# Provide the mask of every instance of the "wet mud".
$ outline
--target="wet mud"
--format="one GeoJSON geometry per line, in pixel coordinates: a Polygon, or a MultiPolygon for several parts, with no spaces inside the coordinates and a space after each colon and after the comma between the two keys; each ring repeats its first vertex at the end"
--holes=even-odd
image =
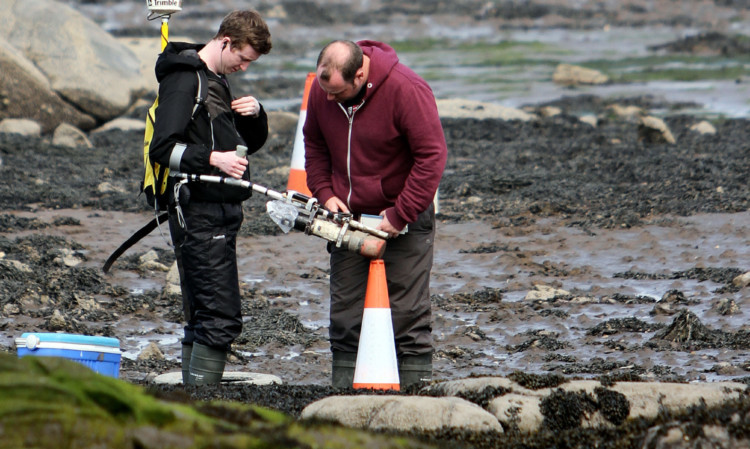
{"type": "MultiPolygon", "coordinates": [[[[543,403],[544,427],[531,436],[509,426],[502,435],[446,430],[412,435],[439,447],[506,448],[730,447],[726,441],[750,439],[750,400],[744,398],[716,409],[698,406],[682,414],[664,413],[652,420],[623,421],[629,404],[606,387],[617,381],[672,381],[733,380],[748,383],[750,336],[743,318],[749,295],[732,281],[747,270],[748,188],[750,127],[746,119],[715,119],[716,134],[703,135],[689,129],[703,118],[678,113],[695,105],[669,103],[647,96],[613,100],[572,94],[552,103],[527,105],[531,112],[555,105],[563,114],[530,122],[465,119],[443,119],[450,156],[440,188],[439,234],[432,288],[435,380],[504,375],[530,389],[554,388],[570,378],[598,379],[603,385],[592,394],[556,392],[543,403]],[[665,120],[678,144],[653,143],[640,131],[637,121],[614,115],[612,103],[671,112],[665,120]],[[613,426],[581,429],[580,415],[600,412],[613,426]],[[540,283],[555,290],[545,297],[529,297],[540,283]],[[597,114],[596,128],[578,120],[582,114],[597,114]]],[[[241,287],[246,324],[230,355],[229,369],[261,371],[281,375],[283,386],[227,385],[200,388],[152,385],[154,375],[178,370],[182,314],[179,296],[162,289],[173,255],[158,230],[118,260],[110,274],[100,271],[104,260],[127,237],[152,217],[139,195],[141,133],[113,131],[91,135],[92,149],[55,147],[48,139],[0,135],[0,351],[14,352],[13,339],[25,331],[62,332],[119,337],[124,347],[120,378],[145,387],[156,396],[175,401],[224,399],[264,405],[297,417],[307,404],[330,395],[384,393],[329,387],[330,359],[327,342],[327,258],[322,244],[302,235],[284,235],[265,213],[265,198],[247,200],[241,235],[241,287]],[[139,358],[142,348],[153,341],[163,353],[139,358]],[[141,257],[152,251],[156,264],[144,265],[141,257]]],[[[376,22],[392,15],[452,14],[503,21],[499,28],[637,26],[657,24],[700,27],[718,19],[697,14],[673,14],[671,2],[655,2],[651,9],[626,1],[619,12],[565,6],[564,2],[383,2],[374,14],[363,15],[342,5],[335,16],[311,2],[295,2],[288,21],[305,25],[376,22]]],[[[274,135],[250,163],[254,181],[283,191],[294,135],[274,135]]],[[[709,54],[745,53],[745,41],[714,33],[665,44],[652,50],[709,54]]],[[[265,97],[289,98],[300,95],[302,86],[281,78],[254,86],[265,97]]],[[[496,387],[463,397],[481,406],[504,392],[496,387]]],[[[118,30],[118,35],[153,36],[151,28],[118,30]]],[[[279,41],[279,49],[303,52],[307,48],[279,41]]],[[[728,10],[748,5],[718,0],[713,3],[728,10]]],[[[197,28],[195,39],[210,38],[209,31],[197,28]]],[[[428,394],[415,387],[394,394],[428,394]]],[[[144,110],[133,110],[130,116],[142,119],[144,110]]]]}
{"type": "MultiPolygon", "coordinates": [[[[743,351],[750,347],[750,335],[745,328],[722,327],[711,317],[741,315],[746,297],[732,281],[748,267],[700,266],[684,269],[681,263],[648,271],[635,268],[614,273],[611,279],[625,281],[694,281],[715,286],[701,295],[668,288],[659,298],[612,286],[581,292],[562,291],[543,299],[514,300],[522,276],[542,276],[555,287],[581,276],[596,285],[591,267],[563,261],[535,261],[539,253],[554,252],[554,243],[543,243],[545,250],[511,242],[528,235],[549,236],[563,229],[585,237],[633,232],[649,226],[680,227],[679,220],[699,214],[736,214],[747,210],[750,198],[745,179],[749,169],[747,120],[727,120],[717,124],[717,135],[703,136],[688,129],[699,119],[681,115],[666,119],[679,144],[655,144],[640,140],[637,123],[606,115],[608,103],[593,97],[561,99],[562,115],[529,123],[447,118],[443,123],[451,154],[440,190],[440,229],[459,230],[469,242],[451,253],[493,264],[491,257],[520,271],[491,286],[466,280],[472,272],[437,261],[433,298],[436,339],[436,379],[505,374],[528,388],[551,388],[569,378],[599,378],[604,386],[595,394],[556,393],[544,402],[545,430],[532,437],[507,431],[513,438],[448,432],[418,436],[436,444],[460,441],[471,447],[547,447],[554,434],[569,435],[572,448],[612,439],[611,447],[625,447],[646,437],[636,423],[621,425],[627,405],[604,387],[619,380],[692,381],[681,366],[682,354],[700,350],[743,351]],[[608,430],[580,429],[578,414],[603,413],[616,427],[608,430]],[[574,118],[579,110],[594,110],[604,118],[596,129],[574,118]],[[632,316],[611,318],[608,313],[581,314],[586,307],[631,309],[632,316]],[[663,363],[633,362],[630,353],[662,354],[663,363]],[[492,230],[497,239],[474,239],[471,230],[479,224],[492,230]],[[706,295],[717,304],[701,317],[689,309],[700,305],[706,295]],[[521,357],[519,364],[540,367],[535,375],[513,368],[512,357],[521,357]],[[581,351],[598,347],[610,356],[583,357],[581,351]],[[514,323],[527,321],[535,326],[512,329],[514,323]],[[468,283],[452,287],[451,278],[468,283]],[[567,330],[551,323],[566,321],[567,330]]],[[[308,403],[332,394],[380,394],[329,388],[324,304],[317,316],[306,316],[302,302],[325,302],[327,267],[323,253],[307,261],[294,251],[280,256],[287,265],[278,269],[249,254],[261,276],[277,279],[276,287],[262,288],[246,275],[242,284],[243,312],[247,324],[231,351],[230,366],[284,374],[292,382],[268,387],[229,385],[196,389],[149,384],[155,374],[180,370],[176,350],[181,329],[180,297],[161,289],[164,273],[142,265],[143,247],[125,254],[109,275],[101,272],[102,259],[138,224],[150,217],[137,191],[140,175],[138,157],[140,135],[116,131],[92,135],[93,150],[67,149],[51,145],[48,140],[0,135],[0,144],[4,181],[0,186],[0,252],[0,328],[3,350],[13,351],[12,338],[28,330],[111,336],[130,341],[144,323],[153,323],[145,340],[163,336],[163,357],[123,356],[121,378],[146,386],[156,395],[180,401],[219,398],[260,404],[297,416],[308,403]],[[91,223],[108,223],[117,237],[92,236],[91,223]],[[320,290],[302,301],[305,284],[320,290]]],[[[270,186],[283,186],[293,136],[276,136],[253,162],[254,178],[270,186]]],[[[286,236],[264,215],[264,198],[247,200],[241,238],[254,242],[263,241],[282,253],[286,236]]],[[[705,370],[746,382],[746,362],[719,363],[705,370]]],[[[150,241],[158,263],[168,268],[175,258],[156,231],[150,241]]],[[[466,398],[482,406],[501,391],[485,391],[466,398]]],[[[713,423],[724,411],[705,411],[697,415],[713,423]]],[[[647,97],[627,101],[645,108],[654,106],[647,97]]],[[[670,417],[669,426],[688,418],[670,417]]],[[[423,394],[415,387],[400,394],[423,394]]]]}

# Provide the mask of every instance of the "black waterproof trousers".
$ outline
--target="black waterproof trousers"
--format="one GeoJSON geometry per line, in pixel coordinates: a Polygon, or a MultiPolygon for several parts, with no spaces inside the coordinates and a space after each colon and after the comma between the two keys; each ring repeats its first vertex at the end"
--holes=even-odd
{"type": "MultiPolygon", "coordinates": [[[[431,204],[429,209],[418,216],[417,222],[409,224],[407,233],[388,240],[383,258],[385,267],[396,347],[397,357],[428,354],[432,352],[431,307],[429,285],[435,233],[435,219],[434,208],[431,204]]],[[[336,248],[329,244],[331,255],[330,293],[331,297],[329,334],[332,351],[357,353],[369,272],[370,260],[343,248],[336,248]]]]}
{"type": "Polygon", "coordinates": [[[231,344],[239,335],[242,329],[241,303],[236,252],[236,240],[243,218],[241,203],[212,203],[192,201],[181,208],[184,218],[184,229],[180,224],[174,209],[170,209],[169,224],[180,276],[186,324],[183,344],[190,345],[195,342],[220,350],[229,350],[231,344]]]}

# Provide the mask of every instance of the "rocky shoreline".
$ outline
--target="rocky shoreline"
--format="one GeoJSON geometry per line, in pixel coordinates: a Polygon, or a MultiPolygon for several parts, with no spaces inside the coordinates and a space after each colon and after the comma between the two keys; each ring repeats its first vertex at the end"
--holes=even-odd
{"type": "MultiPolygon", "coordinates": [[[[746,119],[716,123],[716,134],[702,134],[690,126],[701,121],[686,116],[665,119],[679,145],[646,139],[637,117],[613,115],[611,103],[583,96],[527,110],[536,117],[531,121],[492,119],[442,119],[451,152],[441,191],[441,227],[485,222],[509,236],[530,231],[552,216],[561,225],[594,234],[610,229],[616,233],[649,225],[671,226],[676,217],[702,213],[734,214],[746,210],[749,199],[743,175],[748,171],[746,119]],[[597,127],[582,122],[575,114],[576,107],[588,109],[598,105],[597,127]],[[560,108],[560,114],[550,114],[550,108],[560,108]]],[[[78,229],[110,211],[128,211],[147,218],[148,214],[134,198],[140,174],[137,165],[138,131],[110,131],[93,134],[86,154],[51,144],[50,140],[0,133],[0,153],[6,182],[0,188],[0,204],[11,213],[1,214],[0,331],[9,337],[30,330],[117,336],[127,341],[131,319],[151,321],[159,315],[179,330],[180,312],[177,299],[166,289],[139,293],[121,288],[122,275],[163,279],[155,265],[144,265],[142,251],[125,257],[110,279],[97,270],[110,247],[100,247],[78,229]],[[43,220],[45,210],[76,210],[86,211],[81,220],[65,215],[43,220]]],[[[727,415],[740,416],[746,401],[741,364],[722,367],[738,381],[732,384],[692,384],[666,367],[630,366],[614,363],[583,367],[593,381],[573,375],[508,373],[508,378],[484,374],[472,379],[472,351],[459,334],[439,344],[436,367],[458,373],[459,379],[399,393],[400,399],[364,401],[360,413],[404,418],[410,426],[387,430],[411,435],[439,446],[489,448],[516,447],[549,447],[555,434],[564,433],[574,448],[611,441],[610,447],[628,447],[649,437],[657,448],[675,440],[675,433],[712,444],[743,444],[747,435],[728,428],[718,434],[709,432],[727,415]],[[413,396],[463,397],[472,413],[503,416],[502,432],[449,424],[424,424],[413,396]],[[633,388],[664,413],[620,419],[638,402],[615,389],[634,381],[642,387],[633,388]],[[670,408],[661,396],[666,388],[685,388],[689,393],[670,408]],[[694,410],[701,410],[700,430],[696,430],[694,410]],[[710,396],[702,388],[717,389],[718,396],[710,396]],[[611,419],[596,418],[607,409],[611,419]],[[463,346],[466,357],[454,352],[463,346]],[[662,393],[643,393],[653,387],[662,393]]],[[[743,267],[697,267],[680,275],[687,279],[707,279],[724,287],[692,299],[677,291],[666,294],[659,305],[673,325],[656,327],[642,320],[603,320],[589,331],[593,338],[615,336],[612,348],[627,352],[639,349],[627,345],[628,335],[658,331],[651,341],[658,351],[690,351],[703,348],[744,348],[749,345],[743,329],[724,334],[701,323],[699,317],[686,311],[698,303],[726,297],[729,315],[741,312],[746,299],[743,267]]],[[[285,370],[300,363],[301,370],[326,370],[325,340],[279,308],[287,307],[281,291],[257,291],[244,286],[248,308],[243,311],[255,323],[239,341],[232,364],[237,369],[285,370]],[[261,358],[242,355],[262,347],[273,352],[278,345],[302,346],[306,352],[296,359],[261,362],[261,358]]],[[[319,383],[266,386],[230,385],[197,389],[152,385],[154,375],[179,369],[178,359],[161,354],[176,347],[157,345],[155,351],[122,360],[122,378],[145,387],[152,394],[168,400],[209,401],[219,399],[266,406],[299,418],[306,407],[328,397],[375,394],[367,391],[336,390],[319,383]]],[[[544,295],[526,301],[539,311],[530,314],[566,317],[564,310],[584,300],[593,306],[610,301],[647,304],[652,300],[618,291],[581,296],[553,288],[544,295]]],[[[489,317],[527,313],[502,300],[514,287],[503,290],[479,289],[468,295],[437,295],[436,311],[476,308],[489,317]]],[[[253,172],[271,185],[284,185],[293,132],[276,134],[254,162],[253,172]]],[[[258,238],[285,238],[262,213],[263,202],[248,200],[242,235],[256,246],[258,238]]],[[[565,364],[564,348],[570,343],[550,333],[531,333],[513,351],[532,355],[539,350],[565,364]]],[[[571,270],[547,265],[547,274],[565,284],[571,270]]],[[[492,344],[480,327],[473,328],[477,349],[492,344]]],[[[474,243],[466,250],[480,255],[504,250],[474,243]]],[[[169,250],[158,250],[156,261],[166,269],[173,261],[169,250]]],[[[652,105],[647,98],[624,101],[645,111],[652,105]]],[[[362,425],[322,412],[318,419],[337,419],[355,428],[362,425]]],[[[666,274],[630,272],[632,279],[666,274]]],[[[454,408],[446,416],[462,416],[454,408]]]]}
{"type": "MultiPolygon", "coordinates": [[[[246,218],[241,231],[243,314],[249,322],[232,351],[229,370],[280,374],[284,384],[259,386],[233,383],[201,388],[154,384],[155,376],[178,370],[181,308],[168,277],[175,258],[157,231],[120,259],[110,274],[101,273],[102,263],[115,247],[151,217],[139,192],[143,115],[151,97],[140,88],[108,110],[81,115],[80,105],[93,101],[66,85],[65,79],[32,73],[24,90],[5,77],[0,85],[12,105],[34,112],[31,132],[0,126],[0,380],[0,434],[34,438],[39,416],[45,416],[51,436],[38,447],[56,447],[62,437],[92,445],[86,426],[112,430],[115,440],[96,434],[113,447],[208,447],[220,440],[227,447],[247,447],[256,435],[270,436],[265,447],[425,447],[496,449],[505,448],[643,448],[750,447],[750,400],[747,395],[750,337],[744,318],[749,298],[748,233],[750,127],[747,118],[708,118],[687,112],[698,106],[642,95],[612,99],[571,91],[569,96],[517,109],[455,98],[439,101],[449,152],[448,165],[440,187],[439,239],[433,285],[436,382],[396,393],[328,387],[330,360],[326,339],[326,259],[319,243],[304,235],[285,235],[265,216],[265,199],[254,197],[244,204],[246,218]],[[27,331],[114,336],[122,342],[121,382],[99,384],[69,367],[16,361],[12,339],[27,331]],[[72,403],[91,408],[92,422],[63,408],[72,403]],[[155,397],[168,407],[190,406],[192,410],[167,411],[149,402],[155,397]],[[15,99],[34,97],[46,102],[48,110],[15,99]],[[56,413],[46,410],[47,403],[63,404],[56,413]],[[367,434],[346,433],[343,428],[367,429],[367,434]],[[61,101],[75,97],[75,109],[61,101]],[[65,414],[77,417],[79,424],[66,421],[65,414]],[[77,126],[57,126],[70,118],[77,126]]],[[[296,42],[293,37],[325,26],[345,30],[350,24],[407,23],[418,27],[423,16],[445,25],[489,23],[497,29],[605,28],[612,26],[673,26],[725,31],[747,19],[747,1],[717,1],[672,2],[548,2],[374,2],[369,15],[362,12],[364,2],[353,2],[331,16],[324,2],[293,2],[284,5],[258,4],[264,14],[289,27],[289,40],[278,39],[279,48],[299,56],[313,48],[309,39],[296,42]]],[[[270,140],[251,162],[254,180],[284,190],[297,119],[295,111],[273,110],[270,140]]],[[[741,54],[748,48],[745,39],[707,32],[651,50],[702,55],[741,54]]],[[[303,83],[281,78],[250,83],[270,99],[299,97],[303,83]]],[[[195,22],[195,38],[205,38],[204,22],[218,13],[202,9],[180,17],[182,27],[195,22]]],[[[29,69],[18,51],[5,48],[0,64],[29,69]]],[[[154,31],[126,26],[112,32],[122,39],[154,31]]],[[[74,2],[78,8],[99,11],[97,2],[74,2]]],[[[36,62],[38,66],[65,65],[55,58],[36,62]]],[[[144,62],[127,56],[128,71],[144,62]]],[[[16,440],[0,438],[0,447],[12,447],[16,440]]]]}

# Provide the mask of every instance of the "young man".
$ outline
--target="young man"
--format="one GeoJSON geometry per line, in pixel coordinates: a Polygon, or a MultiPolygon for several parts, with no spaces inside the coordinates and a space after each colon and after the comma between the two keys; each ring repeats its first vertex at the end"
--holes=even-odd
{"type": "MultiPolygon", "coordinates": [[[[362,214],[380,215],[383,219],[377,227],[390,235],[384,256],[399,368],[401,386],[431,379],[432,363],[431,309],[429,287],[435,231],[434,197],[446,163],[447,149],[433,93],[425,81],[400,62],[394,50],[388,45],[372,41],[334,41],[322,49],[317,62],[317,83],[310,91],[304,132],[306,153],[305,164],[308,186],[315,197],[332,212],[352,212],[357,219],[362,214]]],[[[329,244],[331,255],[330,296],[330,336],[333,359],[332,384],[338,387],[352,387],[370,260],[329,244]]]]}
{"type": "MultiPolygon", "coordinates": [[[[248,160],[235,154],[237,145],[247,146],[249,155],[260,149],[266,140],[268,132],[266,113],[256,98],[249,96],[233,98],[225,74],[247,70],[250,63],[271,51],[271,36],[266,24],[256,11],[234,11],[225,17],[213,39],[205,45],[170,42],[156,62],[156,75],[159,85],[159,105],[156,111],[154,132],[149,151],[151,161],[168,167],[172,172],[218,175],[249,179],[248,160]],[[198,83],[197,71],[206,71],[208,82],[208,97],[193,118],[193,111],[198,83]]],[[[179,206],[175,201],[173,190],[174,180],[170,179],[169,225],[180,275],[186,324],[182,344],[183,383],[196,385],[220,382],[230,345],[241,332],[242,322],[236,251],[236,237],[243,219],[241,202],[251,196],[248,190],[218,184],[194,183],[182,187],[179,192],[179,206]]]]}

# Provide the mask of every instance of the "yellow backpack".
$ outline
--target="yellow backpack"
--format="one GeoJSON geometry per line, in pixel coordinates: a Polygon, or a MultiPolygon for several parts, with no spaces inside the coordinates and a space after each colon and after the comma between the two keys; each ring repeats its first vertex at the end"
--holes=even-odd
{"type": "MultiPolygon", "coordinates": [[[[158,95],[154,102],[147,112],[143,149],[144,171],[142,190],[145,194],[148,205],[152,207],[156,210],[165,210],[167,206],[168,195],[166,195],[166,191],[168,182],[169,168],[163,167],[157,163],[152,163],[149,156],[150,146],[154,130],[155,116],[155,112],[158,107],[159,100],[158,95]]],[[[204,104],[207,97],[208,87],[207,74],[202,70],[197,70],[198,85],[194,105],[191,116],[193,120],[200,107],[204,104]]]]}

